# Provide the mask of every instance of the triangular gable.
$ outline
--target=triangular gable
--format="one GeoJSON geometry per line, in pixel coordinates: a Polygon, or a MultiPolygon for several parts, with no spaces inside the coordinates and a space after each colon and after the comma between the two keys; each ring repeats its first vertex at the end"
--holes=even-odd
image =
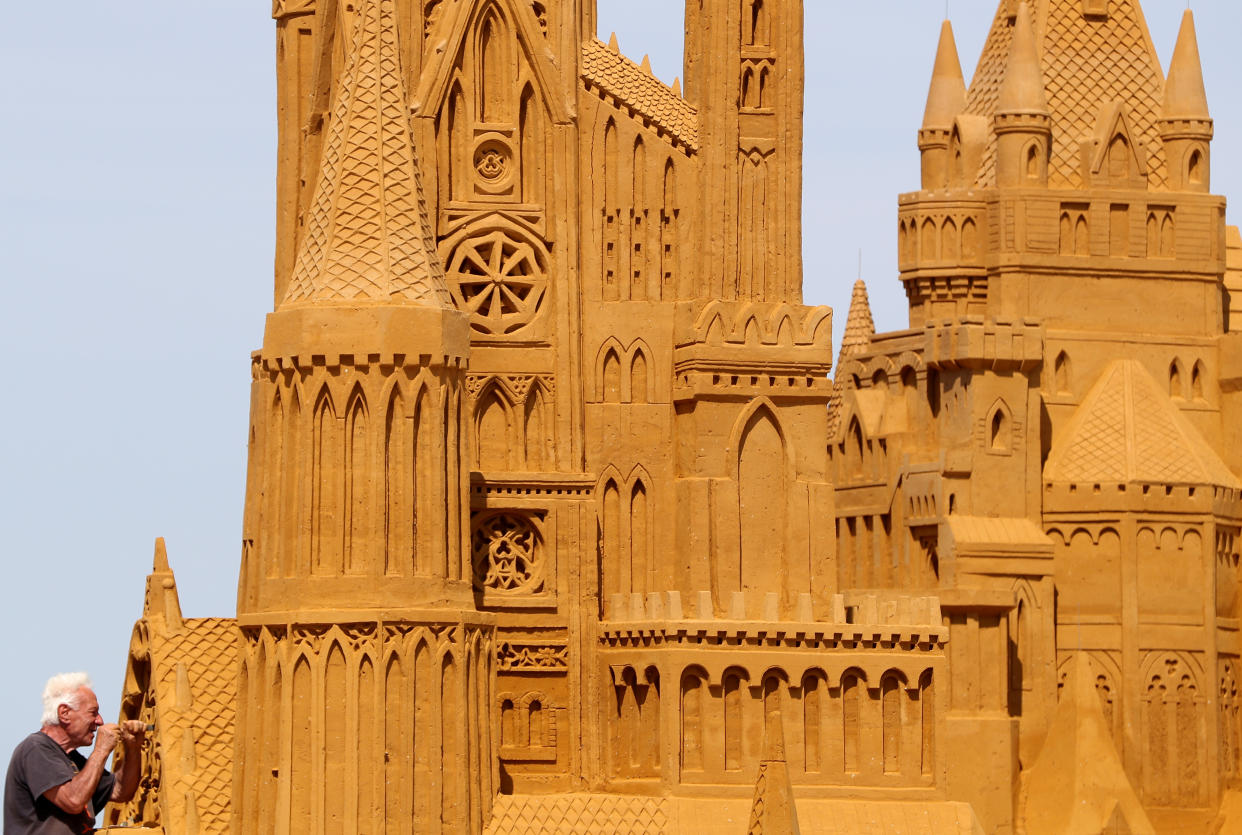
{"type": "Polygon", "coordinates": [[[429,51],[411,108],[420,116],[432,116],[442,109],[451,87],[455,67],[465,46],[465,40],[490,4],[501,9],[510,23],[523,56],[530,66],[541,97],[554,123],[567,125],[571,120],[566,94],[553,83],[558,75],[548,56],[548,42],[539,31],[533,13],[529,7],[519,5],[512,0],[476,0],[468,3],[459,4],[455,13],[450,11],[439,20],[429,38],[435,47],[429,51]]]}
{"type": "Polygon", "coordinates": [[[1051,450],[1044,471],[1044,481],[1052,483],[1087,484],[1124,484],[1128,483],[1210,485],[1236,490],[1242,489],[1242,484],[1139,361],[1117,359],[1104,370],[1051,450]]]}
{"type": "Polygon", "coordinates": [[[1129,113],[1129,108],[1124,102],[1117,101],[1110,103],[1102,104],[1096,127],[1094,149],[1090,163],[1090,173],[1096,176],[1108,174],[1108,167],[1113,142],[1119,136],[1124,139],[1128,147],[1129,155],[1128,177],[1136,180],[1135,186],[1141,188],[1146,184],[1147,172],[1147,157],[1142,137],[1136,135],[1132,127],[1132,118],[1129,113]]]}
{"type": "Polygon", "coordinates": [[[1095,688],[1095,681],[1085,652],[1077,652],[1075,656],[1072,679],[1067,685],[1038,758],[1028,774],[1025,807],[1027,835],[1057,835],[1075,833],[1128,831],[1134,835],[1154,835],[1155,830],[1145,812],[1129,779],[1109,733],[1095,688]],[[1106,827],[1123,822],[1129,829],[1121,830],[1106,827]]]}
{"type": "MultiPolygon", "coordinates": [[[[139,792],[130,803],[108,807],[104,815],[107,823],[161,824],[167,832],[197,832],[201,835],[228,835],[231,815],[234,736],[236,701],[237,628],[232,618],[187,619],[173,632],[158,621],[139,621],[130,653],[129,670],[142,669],[140,693],[126,693],[122,719],[140,718],[155,726],[139,792]]],[[[133,678],[127,674],[127,691],[133,678]]]]}
{"type": "Polygon", "coordinates": [[[886,391],[870,388],[868,389],[847,389],[843,397],[845,408],[842,422],[848,425],[850,416],[857,416],[865,439],[876,439],[882,434],[887,395],[886,391]]]}

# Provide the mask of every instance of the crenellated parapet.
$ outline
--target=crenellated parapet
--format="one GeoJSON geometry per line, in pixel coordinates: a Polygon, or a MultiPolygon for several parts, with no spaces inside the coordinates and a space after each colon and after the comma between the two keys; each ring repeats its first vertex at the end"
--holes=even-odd
{"type": "Polygon", "coordinates": [[[1030,319],[1011,321],[987,319],[980,316],[967,316],[957,319],[928,323],[924,329],[925,346],[923,356],[929,367],[948,369],[965,368],[1030,372],[1043,362],[1043,327],[1039,321],[1030,319]]]}

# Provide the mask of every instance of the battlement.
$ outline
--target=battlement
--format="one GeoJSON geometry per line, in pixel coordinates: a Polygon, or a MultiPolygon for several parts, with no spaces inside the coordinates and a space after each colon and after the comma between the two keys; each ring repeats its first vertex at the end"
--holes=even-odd
{"type": "Polygon", "coordinates": [[[958,275],[964,269],[983,270],[986,249],[982,236],[986,231],[987,207],[985,201],[951,193],[942,197],[937,194],[917,193],[901,197],[899,208],[898,245],[898,268],[905,280],[908,273],[931,270],[949,270],[958,275]]]}
{"type": "Polygon", "coordinates": [[[1020,322],[985,319],[981,316],[966,316],[958,319],[927,323],[924,328],[925,338],[924,358],[929,367],[950,368],[966,367],[979,369],[1031,371],[1043,361],[1043,327],[1036,319],[1024,318],[1020,322]]]}
{"type": "Polygon", "coordinates": [[[868,592],[832,595],[827,611],[817,612],[812,594],[799,595],[793,619],[781,619],[779,594],[749,595],[744,592],[733,592],[726,614],[718,617],[711,592],[701,591],[695,596],[692,615],[684,604],[679,591],[638,595],[613,595],[610,601],[611,618],[601,625],[601,642],[610,647],[669,646],[673,645],[793,647],[835,649],[903,649],[940,647],[947,639],[947,631],[943,626],[938,598],[868,592]]]}
{"type": "Polygon", "coordinates": [[[1212,515],[1223,518],[1238,519],[1238,502],[1242,496],[1237,489],[1223,486],[1176,483],[1063,483],[1046,482],[1044,486],[1044,506],[1046,512],[1053,514],[1065,511],[1090,514],[1105,511],[1148,512],[1170,512],[1212,515]]]}

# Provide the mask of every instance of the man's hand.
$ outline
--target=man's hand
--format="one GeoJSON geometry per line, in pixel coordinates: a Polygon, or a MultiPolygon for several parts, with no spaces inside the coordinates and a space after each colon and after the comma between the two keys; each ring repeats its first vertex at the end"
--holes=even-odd
{"type": "Polygon", "coordinates": [[[114,724],[105,724],[98,727],[96,734],[94,749],[95,752],[100,752],[106,756],[116,748],[120,731],[119,725],[114,724]]]}
{"type": "Polygon", "coordinates": [[[146,730],[146,724],[139,720],[126,720],[119,725],[120,740],[126,749],[137,749],[141,747],[145,738],[146,730]]]}

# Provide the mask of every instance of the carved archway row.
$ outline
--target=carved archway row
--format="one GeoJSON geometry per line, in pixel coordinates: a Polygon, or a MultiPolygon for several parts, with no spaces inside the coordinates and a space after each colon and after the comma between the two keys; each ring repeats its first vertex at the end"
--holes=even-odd
{"type": "Polygon", "coordinates": [[[545,375],[482,375],[469,377],[467,385],[472,409],[472,436],[475,468],[483,472],[541,472],[554,468],[555,431],[554,379],[545,375]]]}
{"type": "Polygon", "coordinates": [[[645,467],[637,464],[626,477],[615,467],[610,465],[601,475],[596,488],[598,545],[600,557],[601,608],[604,618],[613,616],[613,602],[618,594],[626,599],[633,594],[645,595],[657,589],[655,555],[657,509],[658,505],[654,482],[645,467]]]}
{"type": "Polygon", "coordinates": [[[639,337],[626,346],[616,337],[609,337],[598,350],[595,363],[595,401],[602,403],[644,404],[657,402],[656,374],[652,350],[645,340],[639,337]]]}
{"type": "Polygon", "coordinates": [[[1193,654],[1180,651],[1156,651],[1147,653],[1140,668],[1142,687],[1141,722],[1141,740],[1143,763],[1142,796],[1145,801],[1154,805],[1191,807],[1203,805],[1207,801],[1208,744],[1206,707],[1212,695],[1204,689],[1204,671],[1199,658],[1193,654]]]}
{"type": "Polygon", "coordinates": [[[901,262],[908,267],[916,264],[939,263],[955,264],[976,262],[981,253],[979,234],[979,222],[973,214],[962,212],[915,215],[900,218],[898,230],[898,251],[901,262]]]}
{"type": "Polygon", "coordinates": [[[360,831],[380,831],[384,819],[445,819],[464,830],[486,816],[493,795],[490,732],[491,628],[464,624],[428,626],[368,625],[245,630],[239,679],[238,764],[243,773],[235,785],[234,803],[246,832],[313,831],[332,819],[360,831]],[[323,803],[295,803],[282,808],[272,802],[278,793],[324,798],[323,803]],[[352,758],[368,763],[384,763],[383,770],[340,768],[352,758]]]}
{"type": "Polygon", "coordinates": [[[251,491],[263,490],[253,530],[257,555],[253,579],[318,576],[426,576],[460,580],[466,577],[460,545],[464,522],[465,488],[460,457],[466,440],[458,430],[463,398],[460,374],[437,373],[426,369],[416,373],[386,373],[375,365],[348,375],[332,375],[321,369],[302,379],[281,376],[268,384],[252,428],[254,441],[251,491]]]}
{"type": "Polygon", "coordinates": [[[722,300],[713,300],[705,305],[695,320],[694,330],[696,341],[713,346],[735,344],[789,347],[800,346],[830,347],[832,312],[828,307],[798,308],[785,303],[757,302],[738,303],[722,300]]]}
{"type": "Polygon", "coordinates": [[[873,438],[868,433],[863,419],[852,406],[847,406],[842,415],[841,424],[843,428],[840,435],[829,447],[835,467],[836,482],[840,484],[853,483],[878,483],[886,479],[888,470],[887,441],[884,437],[873,438]]]}
{"type": "Polygon", "coordinates": [[[499,716],[499,741],[502,759],[536,759],[538,754],[551,754],[554,760],[558,738],[557,713],[560,708],[554,704],[546,693],[536,690],[523,693],[501,692],[497,697],[499,716]]]}
{"type": "MultiPolygon", "coordinates": [[[[1080,650],[1087,652],[1094,679],[1093,683],[1108,730],[1119,754],[1124,756],[1126,741],[1124,733],[1126,711],[1129,707],[1124,703],[1125,692],[1121,685],[1124,680],[1118,653],[1104,650],[1080,650]]],[[[1074,652],[1060,652],[1057,663],[1057,691],[1058,701],[1065,697],[1065,687],[1073,685],[1069,680],[1074,652]]]]}
{"type": "Polygon", "coordinates": [[[1169,393],[1172,398],[1179,400],[1206,402],[1205,390],[1209,378],[1206,365],[1202,359],[1195,359],[1188,372],[1187,363],[1179,356],[1175,356],[1170,363],[1168,372],[1169,382],[1169,393]]]}
{"type": "MultiPolygon", "coordinates": [[[[1093,251],[1093,235],[1092,224],[1096,215],[1090,204],[1063,204],[1059,217],[1059,254],[1066,256],[1087,257],[1098,253],[1093,251]]],[[[1147,258],[1169,259],[1176,256],[1176,230],[1174,209],[1166,207],[1152,206],[1147,208],[1144,228],[1146,237],[1145,252],[1147,258]]],[[[1114,209],[1118,216],[1103,218],[1109,221],[1107,236],[1108,254],[1117,257],[1131,256],[1129,206],[1119,206],[1114,209]]]]}
{"type": "Polygon", "coordinates": [[[678,168],[685,158],[664,137],[644,130],[632,120],[610,116],[603,123],[596,138],[597,169],[603,172],[602,182],[595,185],[595,198],[599,211],[600,298],[605,301],[647,301],[678,299],[681,276],[681,205],[678,168]]]}
{"type": "Polygon", "coordinates": [[[822,668],[810,667],[794,678],[778,667],[768,667],[760,679],[751,679],[746,669],[729,665],[714,684],[702,667],[690,666],[681,675],[679,718],[683,778],[691,780],[726,781],[751,769],[762,754],[754,743],[778,733],[784,738],[787,760],[798,781],[838,784],[852,783],[860,775],[892,785],[923,785],[934,779],[936,734],[935,701],[932,669],[923,669],[912,681],[902,669],[887,668],[870,682],[861,667],[847,666],[831,678],[822,668]]]}
{"type": "Polygon", "coordinates": [[[661,682],[658,669],[654,666],[636,667],[624,665],[611,667],[612,693],[608,699],[609,711],[607,724],[610,732],[610,771],[615,777],[623,779],[657,777],[661,769],[661,682]]]}

